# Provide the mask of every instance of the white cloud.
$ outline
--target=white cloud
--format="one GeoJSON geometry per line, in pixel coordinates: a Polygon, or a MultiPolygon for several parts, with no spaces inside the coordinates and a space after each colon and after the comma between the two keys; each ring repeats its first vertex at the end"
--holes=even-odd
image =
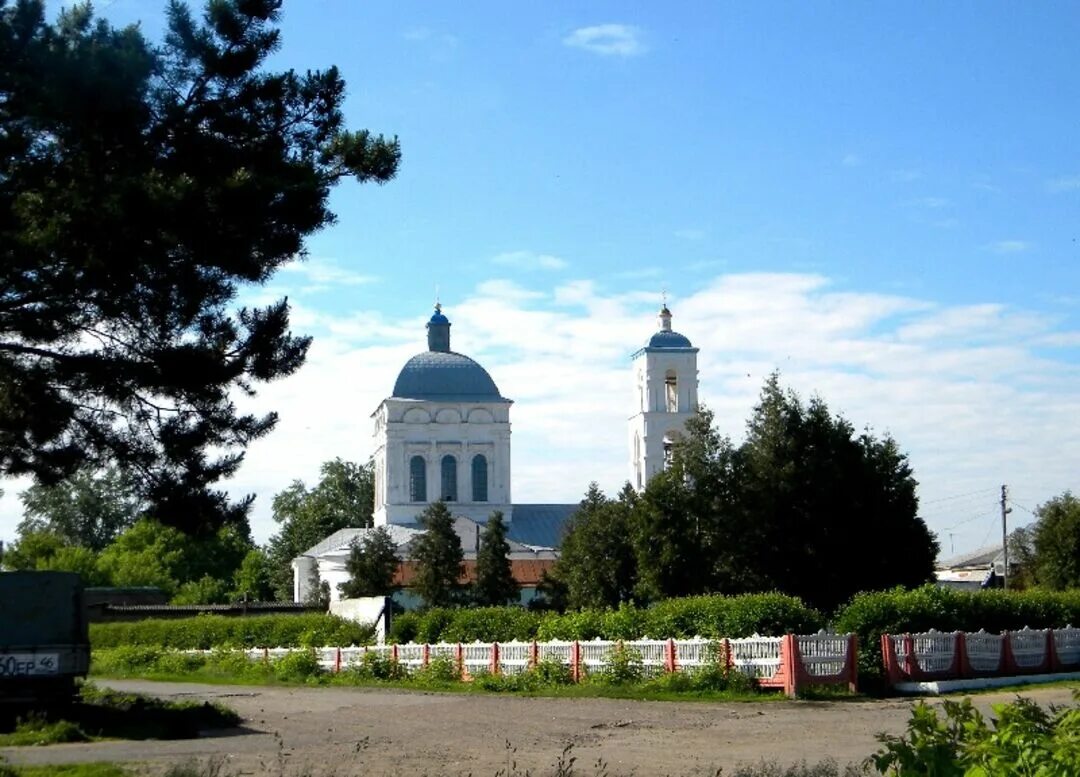
{"type": "Polygon", "coordinates": [[[632,57],[643,54],[647,49],[642,39],[641,31],[633,26],[622,24],[603,24],[599,25],[582,27],[574,30],[563,38],[563,44],[606,56],[632,57]]]}
{"type": "Polygon", "coordinates": [[[1015,240],[1007,240],[997,241],[988,245],[987,249],[995,253],[1004,254],[1019,253],[1028,251],[1031,247],[1030,243],[1026,241],[1013,239],[1015,240]]]}
{"type": "Polygon", "coordinates": [[[923,175],[921,171],[917,169],[899,169],[891,172],[889,175],[890,180],[897,183],[913,182],[921,179],[923,175]]]}
{"type": "Polygon", "coordinates": [[[858,154],[852,153],[848,153],[841,159],[841,164],[846,167],[853,167],[860,166],[863,160],[858,154]]]}
{"type": "Polygon", "coordinates": [[[281,271],[284,275],[278,277],[279,281],[288,285],[291,280],[290,276],[295,276],[305,282],[295,290],[304,293],[313,293],[330,290],[336,287],[363,285],[377,282],[378,277],[353,271],[343,266],[334,259],[322,257],[311,257],[305,260],[294,261],[282,267],[281,271]]]}
{"type": "Polygon", "coordinates": [[[537,253],[532,251],[518,250],[519,251],[504,252],[492,258],[492,263],[499,265],[514,267],[520,270],[559,270],[564,269],[569,265],[564,259],[550,254],[537,253]]]}
{"type": "MultiPolygon", "coordinates": [[[[1080,413],[1080,370],[1070,352],[1080,334],[1057,326],[1054,318],[996,303],[956,306],[908,296],[837,289],[826,276],[788,273],[724,274],[669,300],[675,327],[699,346],[700,396],[716,414],[718,426],[738,441],[766,375],[780,368],[783,382],[806,396],[816,392],[857,427],[891,432],[910,457],[931,528],[942,532],[943,545],[961,552],[982,542],[994,511],[942,498],[1008,483],[1016,501],[1031,507],[1076,484],[1075,462],[1080,460],[1080,438],[1073,432],[1080,413]]],[[[615,295],[587,278],[551,285],[521,286],[505,279],[488,281],[461,300],[443,300],[452,323],[452,347],[480,361],[513,404],[514,498],[516,502],[570,502],[579,500],[592,479],[611,492],[627,478],[626,421],[631,411],[630,355],[656,330],[657,293],[647,287],[615,295]]],[[[236,495],[256,493],[253,530],[261,541],[276,529],[269,516],[271,498],[295,478],[314,480],[321,462],[336,456],[363,462],[373,452],[370,414],[390,391],[404,361],[425,348],[426,309],[390,316],[364,309],[333,317],[301,306],[306,330],[316,335],[307,364],[294,377],[265,386],[249,408],[280,411],[278,429],[250,447],[244,466],[229,488],[236,495]]],[[[19,514],[16,484],[3,484],[9,492],[0,503],[0,536],[11,538],[19,514]]]]}
{"type": "Polygon", "coordinates": [[[1053,193],[1059,193],[1080,190],[1080,175],[1074,175],[1061,177],[1047,182],[1047,189],[1053,193]]]}
{"type": "Polygon", "coordinates": [[[906,204],[912,207],[917,207],[931,209],[938,209],[950,206],[951,202],[948,198],[933,196],[928,196],[909,200],[906,204]]]}

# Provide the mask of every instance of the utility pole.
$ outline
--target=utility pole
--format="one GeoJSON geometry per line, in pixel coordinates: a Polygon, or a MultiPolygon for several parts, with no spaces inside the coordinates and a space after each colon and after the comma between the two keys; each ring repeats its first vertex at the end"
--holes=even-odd
{"type": "Polygon", "coordinates": [[[1008,591],[1008,576],[1009,554],[1007,542],[1007,516],[1012,510],[1007,505],[1007,486],[1003,484],[1001,487],[1001,497],[1000,501],[1002,525],[1003,565],[1003,588],[1008,591]]]}

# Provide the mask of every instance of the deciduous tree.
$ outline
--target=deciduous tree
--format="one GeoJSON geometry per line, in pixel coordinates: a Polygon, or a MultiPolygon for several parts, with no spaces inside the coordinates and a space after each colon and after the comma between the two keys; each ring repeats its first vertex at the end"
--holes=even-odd
{"type": "Polygon", "coordinates": [[[371,530],[359,541],[354,541],[350,549],[350,554],[346,562],[346,569],[350,576],[348,581],[338,585],[343,598],[353,598],[390,595],[395,589],[394,577],[401,563],[397,553],[397,548],[386,527],[380,526],[371,530]]]}
{"type": "Polygon", "coordinates": [[[1038,584],[1056,590],[1080,587],[1080,499],[1067,491],[1035,509],[1037,520],[1032,533],[1033,537],[1035,574],[1038,584]]]}
{"type": "Polygon", "coordinates": [[[612,607],[632,597],[638,574],[631,535],[630,514],[633,498],[630,492],[624,492],[617,501],[604,496],[597,483],[592,482],[579,508],[570,520],[553,577],[566,588],[566,604],[571,608],[612,607]]]}
{"type": "Polygon", "coordinates": [[[273,586],[279,599],[289,601],[293,594],[292,560],[331,534],[343,528],[361,528],[370,526],[374,507],[374,477],[372,464],[361,465],[338,458],[324,463],[320,469],[320,481],[310,489],[299,479],[273,498],[273,517],[281,526],[281,530],[270,539],[267,548],[273,586]]]}
{"type": "Polygon", "coordinates": [[[32,485],[20,495],[24,508],[24,517],[17,528],[20,534],[35,531],[46,531],[54,533],[70,544],[100,551],[114,540],[120,532],[133,524],[142,510],[142,503],[125,477],[116,468],[109,468],[97,473],[86,469],[78,471],[68,478],[53,485],[32,485]]]}
{"type": "Polygon", "coordinates": [[[274,72],[266,62],[282,42],[275,27],[282,0],[210,0],[200,20],[179,0],[168,3],[168,34],[159,46],[146,40],[137,26],[118,29],[93,18],[89,3],[62,12],[54,25],[46,22],[44,0],[0,3],[0,349],[0,474],[34,476],[40,484],[54,484],[83,467],[119,466],[159,522],[203,534],[244,516],[249,502],[231,503],[215,484],[237,471],[245,445],[273,429],[277,415],[244,413],[235,401],[262,383],[290,375],[303,364],[310,338],[291,335],[286,299],[258,309],[234,306],[244,285],[266,283],[281,265],[303,256],[305,237],[333,222],[327,195],[342,178],[381,182],[393,178],[400,158],[397,140],[346,130],[341,109],[346,87],[337,70],[274,72]]]}

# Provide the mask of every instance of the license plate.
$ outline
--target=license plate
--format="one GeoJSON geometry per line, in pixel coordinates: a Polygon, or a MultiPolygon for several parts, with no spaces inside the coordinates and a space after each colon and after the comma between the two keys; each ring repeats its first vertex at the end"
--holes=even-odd
{"type": "Polygon", "coordinates": [[[0,654],[0,678],[9,677],[20,677],[59,674],[59,655],[54,653],[11,653],[9,654],[0,654]]]}

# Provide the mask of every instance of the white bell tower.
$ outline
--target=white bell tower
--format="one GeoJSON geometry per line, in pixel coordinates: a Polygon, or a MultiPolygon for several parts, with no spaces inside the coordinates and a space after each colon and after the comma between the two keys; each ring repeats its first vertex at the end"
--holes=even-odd
{"type": "Polygon", "coordinates": [[[632,355],[634,390],[634,414],[629,418],[631,483],[636,490],[642,490],[650,479],[668,465],[674,443],[684,432],[686,422],[698,409],[698,391],[697,350],[687,337],[670,329],[672,314],[665,304],[658,314],[659,331],[651,337],[647,345],[632,355]]]}

